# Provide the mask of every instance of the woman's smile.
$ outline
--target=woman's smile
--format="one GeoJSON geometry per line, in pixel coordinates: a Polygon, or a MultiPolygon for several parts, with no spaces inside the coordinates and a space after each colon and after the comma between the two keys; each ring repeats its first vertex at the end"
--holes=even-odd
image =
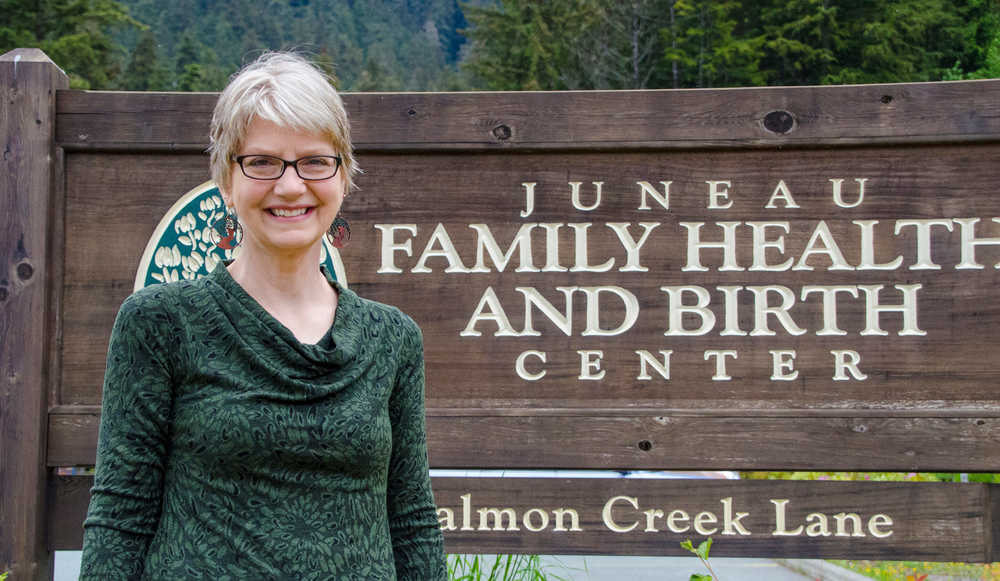
{"type": "Polygon", "coordinates": [[[287,219],[298,218],[314,211],[312,207],[288,208],[273,207],[267,209],[274,217],[287,219]]]}

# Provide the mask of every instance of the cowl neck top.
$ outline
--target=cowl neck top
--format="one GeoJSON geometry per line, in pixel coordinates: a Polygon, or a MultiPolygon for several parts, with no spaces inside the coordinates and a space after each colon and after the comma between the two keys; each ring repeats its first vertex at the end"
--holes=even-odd
{"type": "Polygon", "coordinates": [[[238,284],[222,264],[205,278],[147,287],[124,301],[112,332],[104,387],[96,476],[85,528],[81,580],[266,579],[446,580],[442,540],[430,487],[423,410],[424,385],[422,339],[417,325],[398,309],[359,297],[323,272],[338,293],[337,314],[328,332],[315,344],[302,343],[238,284]]]}
{"type": "Polygon", "coordinates": [[[337,310],[333,323],[321,339],[314,344],[303,343],[283,324],[272,315],[238,283],[221,263],[204,279],[208,293],[215,299],[203,316],[218,320],[218,329],[226,329],[235,342],[233,349],[240,350],[243,356],[254,359],[280,380],[275,384],[283,387],[281,391],[291,395],[313,396],[340,389],[356,380],[362,368],[352,369],[351,363],[371,355],[365,344],[379,334],[365,320],[365,308],[360,297],[356,293],[337,282],[326,269],[321,267],[324,276],[337,293],[337,310]]]}

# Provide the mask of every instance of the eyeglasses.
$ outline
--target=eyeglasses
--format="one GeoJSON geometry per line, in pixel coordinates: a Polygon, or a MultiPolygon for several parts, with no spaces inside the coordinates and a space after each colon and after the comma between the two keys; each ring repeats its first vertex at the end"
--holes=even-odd
{"type": "Polygon", "coordinates": [[[234,161],[238,163],[244,175],[249,178],[260,180],[276,180],[282,177],[286,168],[290,166],[294,167],[296,173],[301,179],[311,181],[328,179],[336,175],[342,163],[341,157],[324,155],[304,157],[291,161],[268,155],[244,155],[235,157],[234,161]]]}

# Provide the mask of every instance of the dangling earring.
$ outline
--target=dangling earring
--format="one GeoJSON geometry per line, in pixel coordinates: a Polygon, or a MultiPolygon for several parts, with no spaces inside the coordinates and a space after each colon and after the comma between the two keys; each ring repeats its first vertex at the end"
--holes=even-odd
{"type": "Polygon", "coordinates": [[[331,244],[338,249],[344,248],[348,243],[350,239],[350,228],[347,220],[338,215],[333,222],[327,233],[327,236],[331,244]]]}
{"type": "Polygon", "coordinates": [[[233,250],[242,242],[243,236],[243,229],[235,212],[229,212],[227,207],[226,212],[212,224],[211,229],[213,234],[212,238],[212,242],[222,250],[233,250]]]}

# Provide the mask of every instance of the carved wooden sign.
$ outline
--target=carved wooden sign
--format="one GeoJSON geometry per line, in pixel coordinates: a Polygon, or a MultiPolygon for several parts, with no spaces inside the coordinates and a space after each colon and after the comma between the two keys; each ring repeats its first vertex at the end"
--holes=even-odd
{"type": "Polygon", "coordinates": [[[459,159],[427,169],[422,159],[397,160],[390,172],[376,166],[364,182],[363,247],[351,257],[349,271],[372,292],[414,314],[427,332],[431,397],[447,399],[617,401],[643,406],[766,408],[915,408],[938,405],[974,407],[996,399],[992,391],[1000,369],[975,346],[996,336],[996,310],[991,308],[1000,251],[1000,201],[994,201],[995,169],[985,161],[995,150],[917,148],[906,151],[893,150],[683,154],[524,156],[517,158],[486,156],[464,167],[459,159]],[[948,389],[940,389],[942,372],[949,376],[948,389]]]}
{"type": "MultiPolygon", "coordinates": [[[[935,84],[688,91],[345,95],[363,175],[342,211],[351,224],[351,246],[339,253],[347,283],[361,295],[399,306],[421,325],[426,343],[428,448],[433,468],[1000,471],[1000,365],[993,353],[1000,339],[1000,199],[995,194],[1000,156],[1000,80],[935,84]]],[[[23,506],[19,518],[39,523],[24,543],[0,532],[0,552],[28,562],[47,549],[77,547],[89,479],[53,475],[55,467],[93,464],[106,345],[116,310],[135,285],[136,272],[160,222],[181,195],[207,180],[206,137],[214,94],[108,93],[49,89],[54,120],[7,127],[11,144],[27,131],[48,131],[31,159],[47,160],[29,222],[3,214],[9,270],[36,264],[31,310],[15,310],[25,286],[15,281],[0,298],[11,330],[17,321],[43,321],[28,358],[5,341],[3,357],[28,386],[13,391],[13,413],[0,414],[5,434],[37,434],[5,451],[20,473],[46,474],[2,506],[23,506]]],[[[859,556],[993,561],[998,551],[994,486],[482,478],[434,477],[440,518],[451,551],[671,554],[682,537],[716,536],[718,555],[859,556]]],[[[209,262],[188,222],[171,220],[171,235],[200,249],[194,263],[158,245],[148,255],[178,277],[209,262]]]]}
{"type": "MultiPolygon", "coordinates": [[[[436,409],[491,408],[518,414],[647,413],[664,426],[679,415],[815,418],[875,414],[889,418],[939,414],[969,417],[997,411],[1000,368],[989,352],[1000,340],[1000,311],[994,297],[1000,278],[1000,198],[995,197],[997,147],[993,145],[820,150],[590,153],[409,157],[373,160],[357,197],[348,200],[347,212],[355,214],[356,247],[344,256],[352,283],[363,294],[400,306],[420,323],[426,336],[429,406],[436,409]]],[[[913,456],[926,453],[918,430],[909,453],[894,463],[907,469],[913,456]]],[[[632,442],[645,453],[667,444],[654,434],[632,442]]],[[[863,464],[865,460],[822,454],[816,463],[863,464]]],[[[601,465],[618,468],[638,467],[625,456],[601,465]]],[[[733,468],[705,457],[706,467],[733,468]]]]}

